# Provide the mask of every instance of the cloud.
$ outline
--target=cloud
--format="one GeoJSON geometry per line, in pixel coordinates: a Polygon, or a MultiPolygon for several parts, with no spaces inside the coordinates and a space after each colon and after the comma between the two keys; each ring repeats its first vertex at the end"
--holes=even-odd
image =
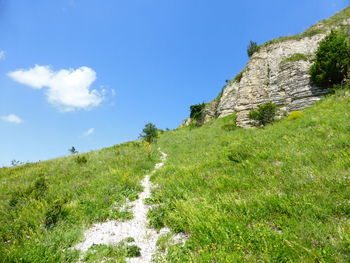
{"type": "Polygon", "coordinates": [[[1,51],[0,49],[0,60],[5,59],[5,51],[1,51]]]}
{"type": "Polygon", "coordinates": [[[4,121],[18,124],[22,123],[24,121],[21,118],[14,114],[10,114],[6,116],[1,116],[0,119],[4,121]]]}
{"type": "Polygon", "coordinates": [[[83,136],[88,136],[94,133],[95,131],[95,129],[93,128],[91,128],[89,129],[83,133],[83,136]]]}
{"type": "Polygon", "coordinates": [[[8,73],[8,76],[19,83],[29,86],[34,89],[40,89],[47,88],[46,93],[48,101],[56,106],[63,111],[72,111],[80,109],[89,109],[98,106],[103,100],[103,95],[95,89],[91,90],[90,87],[92,83],[96,80],[96,72],[92,69],[88,67],[81,67],[77,69],[64,69],[57,71],[52,70],[50,66],[45,66],[35,65],[34,67],[27,70],[22,69],[8,73]]]}

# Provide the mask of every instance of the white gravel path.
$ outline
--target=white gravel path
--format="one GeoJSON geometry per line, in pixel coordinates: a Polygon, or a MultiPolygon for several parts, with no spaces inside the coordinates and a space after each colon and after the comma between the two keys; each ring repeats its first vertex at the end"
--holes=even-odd
{"type": "MultiPolygon", "coordinates": [[[[164,228],[158,232],[156,230],[148,228],[147,213],[150,207],[145,204],[145,200],[151,196],[152,183],[150,181],[150,175],[146,175],[142,182],[142,185],[144,189],[137,200],[129,204],[134,217],[130,221],[120,222],[115,220],[111,220],[101,223],[96,223],[84,233],[85,240],[72,248],[79,250],[84,253],[92,246],[96,244],[116,245],[120,242],[129,237],[134,238],[136,244],[141,250],[141,257],[128,258],[128,262],[133,263],[147,263],[152,261],[152,257],[156,253],[157,249],[156,242],[161,235],[171,232],[166,228],[164,228]]],[[[162,155],[161,162],[155,165],[155,169],[152,171],[151,175],[158,169],[162,167],[167,157],[166,153],[161,152],[162,155]]]]}

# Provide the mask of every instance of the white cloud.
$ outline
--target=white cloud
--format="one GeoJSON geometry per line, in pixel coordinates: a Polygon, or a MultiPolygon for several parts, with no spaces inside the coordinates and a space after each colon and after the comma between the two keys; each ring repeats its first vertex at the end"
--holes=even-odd
{"type": "Polygon", "coordinates": [[[50,66],[41,66],[37,65],[34,67],[27,70],[22,69],[8,73],[8,76],[14,80],[25,85],[29,86],[34,89],[40,89],[47,87],[46,94],[49,102],[57,106],[64,111],[71,111],[79,109],[89,109],[99,105],[103,100],[103,95],[95,89],[91,90],[90,87],[92,83],[96,80],[96,72],[92,69],[88,67],[81,67],[77,69],[64,69],[57,71],[53,71],[50,66]]]}
{"type": "Polygon", "coordinates": [[[14,114],[10,114],[6,116],[1,116],[0,119],[4,121],[18,124],[22,123],[24,121],[21,118],[14,114]]]}
{"type": "Polygon", "coordinates": [[[5,51],[1,51],[0,49],[0,60],[5,59],[5,51]]]}
{"type": "Polygon", "coordinates": [[[93,128],[91,128],[89,129],[83,133],[84,136],[88,136],[94,133],[95,131],[95,129],[93,128]]]}

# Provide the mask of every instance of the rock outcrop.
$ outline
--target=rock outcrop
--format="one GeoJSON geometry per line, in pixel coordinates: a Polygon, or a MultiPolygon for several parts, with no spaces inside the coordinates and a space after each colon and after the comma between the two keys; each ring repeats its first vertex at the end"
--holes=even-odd
{"type": "MultiPolygon", "coordinates": [[[[310,81],[308,71],[320,42],[330,31],[333,28],[350,25],[350,17],[347,17],[336,24],[330,25],[323,21],[313,26],[303,34],[296,37],[290,37],[268,43],[260,47],[259,51],[254,53],[244,70],[241,73],[240,77],[230,82],[224,89],[221,96],[206,105],[202,118],[204,123],[214,118],[226,116],[235,112],[237,115],[237,125],[243,127],[248,127],[251,125],[248,116],[249,111],[256,108],[260,104],[270,101],[279,106],[281,110],[281,116],[295,110],[300,110],[310,106],[324,96],[329,91],[314,86],[310,81]],[[287,59],[297,54],[301,59],[287,59]]],[[[349,7],[342,11],[349,15],[349,7]]]]}

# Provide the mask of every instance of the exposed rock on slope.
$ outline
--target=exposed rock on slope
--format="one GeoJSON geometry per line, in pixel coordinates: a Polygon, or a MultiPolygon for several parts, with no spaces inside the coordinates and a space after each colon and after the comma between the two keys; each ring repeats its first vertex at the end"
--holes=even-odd
{"type": "Polygon", "coordinates": [[[243,127],[249,126],[250,121],[247,116],[250,110],[265,102],[270,101],[278,105],[281,110],[281,114],[285,114],[291,111],[303,109],[310,106],[316,101],[326,94],[327,90],[316,87],[311,84],[309,78],[308,71],[315,53],[321,40],[329,33],[331,29],[341,26],[344,27],[350,25],[350,7],[348,7],[328,20],[322,21],[298,36],[282,38],[271,42],[261,46],[258,52],[254,53],[250,60],[238,79],[231,81],[224,89],[221,96],[206,105],[202,120],[206,122],[215,117],[223,117],[235,112],[237,113],[237,125],[243,127]],[[298,59],[292,59],[293,55],[298,59]]]}

